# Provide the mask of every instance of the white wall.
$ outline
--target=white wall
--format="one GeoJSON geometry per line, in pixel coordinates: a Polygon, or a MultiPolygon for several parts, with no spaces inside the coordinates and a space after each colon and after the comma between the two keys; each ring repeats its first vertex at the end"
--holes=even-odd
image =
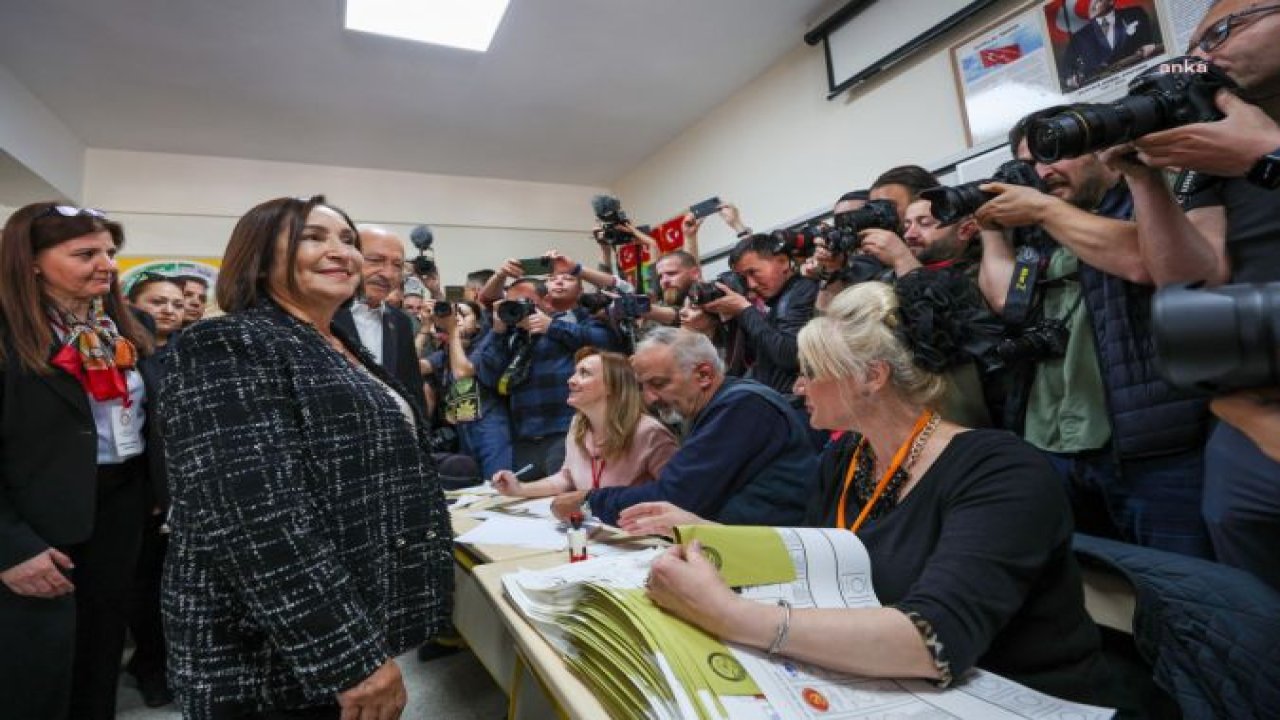
{"type": "Polygon", "coordinates": [[[3,172],[5,182],[21,185],[10,190],[6,197],[29,200],[32,193],[43,193],[50,189],[62,195],[61,199],[80,200],[82,188],[84,146],[72,132],[4,67],[0,65],[0,148],[31,174],[28,178],[25,172],[3,172]]]}
{"type": "MultiPolygon", "coordinates": [[[[626,209],[643,220],[669,217],[681,208],[715,194],[739,206],[747,224],[757,229],[780,225],[829,207],[843,192],[866,187],[883,169],[909,163],[931,166],[966,149],[963,127],[947,48],[1025,2],[1021,0],[1005,0],[928,47],[905,66],[892,69],[867,86],[828,101],[825,64],[821,47],[807,47],[797,38],[797,49],[614,184],[626,209]]],[[[699,242],[704,252],[733,243],[735,237],[719,222],[712,218],[705,223],[699,242]]],[[[908,3],[892,0],[906,11],[908,3]]]]}
{"type": "Polygon", "coordinates": [[[410,229],[425,222],[433,227],[437,257],[445,284],[461,284],[467,271],[495,266],[508,256],[530,257],[556,247],[589,264],[598,261],[598,251],[588,232],[594,220],[589,199],[599,188],[210,157],[90,149],[85,162],[85,205],[101,208],[125,224],[128,240],[123,256],[183,255],[220,258],[235,221],[253,205],[276,196],[324,194],[358,222],[384,225],[401,233],[410,257],[416,254],[408,242],[410,229]]]}

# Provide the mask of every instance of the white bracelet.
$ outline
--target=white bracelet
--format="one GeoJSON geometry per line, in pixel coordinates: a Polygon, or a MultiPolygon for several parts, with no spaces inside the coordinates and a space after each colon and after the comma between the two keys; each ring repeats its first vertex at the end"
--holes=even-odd
{"type": "Polygon", "coordinates": [[[791,620],[791,603],[785,599],[779,598],[776,603],[784,609],[784,615],[782,621],[778,627],[777,633],[772,643],[767,650],[767,655],[774,655],[778,653],[786,642],[789,632],[791,620]]]}

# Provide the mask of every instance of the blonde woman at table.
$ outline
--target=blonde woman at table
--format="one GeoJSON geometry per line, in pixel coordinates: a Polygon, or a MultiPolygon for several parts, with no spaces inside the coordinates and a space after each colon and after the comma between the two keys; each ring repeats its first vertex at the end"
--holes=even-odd
{"type": "MultiPolygon", "coordinates": [[[[1080,571],[1071,549],[1072,519],[1066,496],[1047,462],[1029,445],[1009,432],[968,429],[943,419],[937,412],[946,387],[944,374],[986,324],[972,291],[918,271],[899,280],[896,288],[872,281],[843,290],[824,315],[811,320],[799,334],[800,377],[795,388],[805,399],[815,429],[848,431],[822,458],[819,485],[806,514],[807,526],[847,528],[858,534],[870,557],[874,588],[883,608],[799,609],[754,602],[731,592],[697,545],[674,548],[653,563],[647,591],[658,606],[726,640],[809,662],[827,669],[872,677],[923,678],[946,687],[975,665],[1056,696],[1100,705],[1114,702],[1100,648],[1100,634],[1084,609],[1080,571]]],[[[666,503],[644,503],[624,510],[618,524],[632,533],[665,532],[674,524],[706,522],[666,503]]]]}
{"type": "Polygon", "coordinates": [[[628,359],[623,355],[587,347],[577,352],[574,374],[568,379],[569,393],[567,403],[578,410],[569,428],[564,464],[558,473],[523,484],[512,471],[502,470],[493,475],[492,484],[502,495],[531,498],[560,495],[577,490],[636,485],[654,480],[678,447],[674,435],[657,420],[643,412],[643,400],[628,359]]]}

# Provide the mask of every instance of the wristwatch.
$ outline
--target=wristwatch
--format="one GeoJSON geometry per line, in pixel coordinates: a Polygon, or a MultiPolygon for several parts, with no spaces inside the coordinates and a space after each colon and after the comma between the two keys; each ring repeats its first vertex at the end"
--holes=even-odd
{"type": "Polygon", "coordinates": [[[1263,156],[1255,163],[1246,176],[1247,180],[1254,184],[1269,190],[1274,190],[1280,188],[1280,147],[1263,156]]]}

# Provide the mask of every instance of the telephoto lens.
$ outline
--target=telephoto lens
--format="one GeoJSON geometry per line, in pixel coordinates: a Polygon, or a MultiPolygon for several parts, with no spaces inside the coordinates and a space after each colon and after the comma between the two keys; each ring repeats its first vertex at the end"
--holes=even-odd
{"type": "Polygon", "coordinates": [[[1178,387],[1216,392],[1280,385],[1280,281],[1266,284],[1241,284],[1207,288],[1178,285],[1162,288],[1155,293],[1152,303],[1152,330],[1157,368],[1170,383],[1178,387]]]}
{"type": "Polygon", "coordinates": [[[1189,124],[1220,120],[1222,116],[1215,103],[1215,96],[1219,89],[1233,89],[1238,87],[1221,69],[1201,58],[1188,56],[1161,63],[1131,80],[1128,96],[1110,104],[1076,104],[1034,113],[1025,130],[1029,152],[1041,163],[1051,163],[1125,143],[1150,133],[1189,124]]]}
{"type": "Polygon", "coordinates": [[[453,314],[453,305],[448,301],[444,300],[434,301],[433,310],[433,315],[441,317],[446,317],[453,314]]]}
{"type": "Polygon", "coordinates": [[[1035,188],[1043,193],[1046,189],[1042,180],[1031,163],[1015,159],[1004,162],[990,178],[950,187],[942,186],[925,190],[920,193],[921,198],[930,201],[930,212],[943,225],[950,225],[972,214],[997,194],[980,190],[981,186],[994,182],[1035,188]]]}
{"type": "Polygon", "coordinates": [[[884,199],[876,199],[868,202],[856,210],[836,214],[833,219],[833,223],[836,229],[855,235],[859,232],[869,229],[882,229],[896,231],[900,228],[900,220],[897,213],[896,207],[892,201],[884,199]]]}

